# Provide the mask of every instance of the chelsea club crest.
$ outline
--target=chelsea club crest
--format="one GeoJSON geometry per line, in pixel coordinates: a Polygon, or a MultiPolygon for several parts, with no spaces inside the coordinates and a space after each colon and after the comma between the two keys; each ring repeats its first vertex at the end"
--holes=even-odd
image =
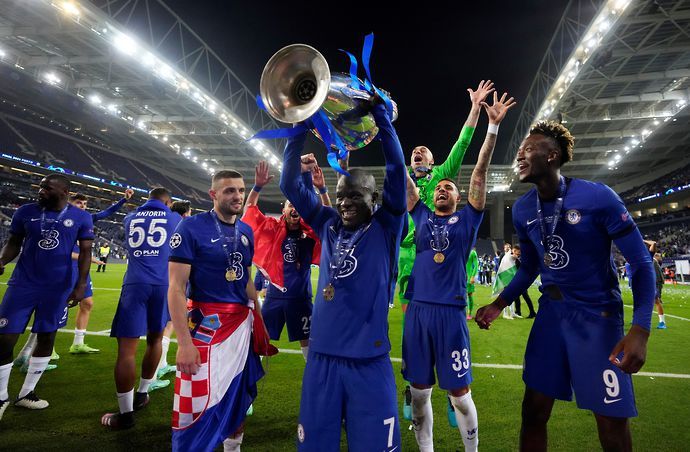
{"type": "Polygon", "coordinates": [[[565,218],[566,220],[569,224],[574,225],[580,222],[581,218],[581,215],[579,211],[574,209],[573,209],[566,211],[565,218]]]}

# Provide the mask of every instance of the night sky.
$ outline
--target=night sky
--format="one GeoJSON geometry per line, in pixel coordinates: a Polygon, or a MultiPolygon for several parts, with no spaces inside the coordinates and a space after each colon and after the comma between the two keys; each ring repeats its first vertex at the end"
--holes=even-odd
{"type": "MultiPolygon", "coordinates": [[[[506,152],[516,152],[507,148],[512,130],[541,60],[567,2],[547,2],[535,0],[507,1],[454,2],[455,7],[433,2],[416,2],[416,7],[384,6],[366,2],[214,1],[167,0],[167,4],[206,41],[253,92],[257,93],[262,69],[272,54],[283,46],[296,43],[305,43],[317,48],[328,60],[331,71],[347,72],[349,65],[347,57],[337,49],[342,48],[360,56],[364,35],[373,31],[376,37],[371,62],[372,77],[376,85],[389,91],[399,107],[400,116],[395,124],[407,159],[413,147],[423,144],[432,149],[437,163],[442,162],[455,141],[469,110],[468,86],[474,88],[482,78],[494,80],[497,90],[507,91],[519,101],[502,124],[493,161],[499,163],[506,152]]],[[[375,144],[352,154],[351,165],[383,165],[383,157],[375,144]]],[[[475,162],[486,128],[486,115],[482,114],[476,135],[464,162],[475,162]]],[[[320,161],[325,162],[325,150],[313,141],[309,151],[316,151],[320,161]]]]}

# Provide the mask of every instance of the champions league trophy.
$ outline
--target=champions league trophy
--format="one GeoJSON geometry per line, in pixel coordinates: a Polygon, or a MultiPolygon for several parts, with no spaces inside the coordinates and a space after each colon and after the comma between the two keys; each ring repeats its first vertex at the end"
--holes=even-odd
{"type": "MultiPolygon", "coordinates": [[[[306,123],[291,129],[266,130],[259,133],[252,138],[280,138],[294,135],[308,128],[329,147],[329,162],[336,171],[345,174],[336,161],[345,158],[349,151],[360,149],[370,143],[378,133],[374,118],[365,106],[375,94],[381,97],[393,122],[398,116],[397,105],[389,99],[388,95],[374,86],[368,77],[364,82],[357,77],[357,59],[348,52],[351,63],[350,74],[332,73],[325,58],[314,48],[304,44],[295,44],[283,48],[274,54],[267,63],[261,75],[259,104],[276,120],[287,123],[306,123]]],[[[363,54],[363,65],[368,76],[368,62],[374,34],[366,36],[363,54]]]]}

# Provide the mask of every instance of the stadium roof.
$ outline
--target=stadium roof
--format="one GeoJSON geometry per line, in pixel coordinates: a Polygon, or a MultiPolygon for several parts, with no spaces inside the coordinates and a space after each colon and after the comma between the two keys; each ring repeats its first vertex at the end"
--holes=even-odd
{"type": "Polygon", "coordinates": [[[600,181],[620,190],[644,183],[660,175],[657,170],[672,170],[690,162],[690,109],[686,108],[690,99],[690,0],[633,1],[627,0],[602,1],[571,1],[563,16],[525,102],[504,163],[512,164],[516,150],[532,124],[539,119],[562,120],[576,138],[574,160],[564,166],[564,174],[574,177],[584,177],[600,181]]]}
{"type": "MultiPolygon", "coordinates": [[[[30,76],[46,89],[26,89],[20,93],[5,84],[0,90],[7,98],[29,103],[107,145],[117,152],[164,172],[202,190],[208,187],[209,173],[221,168],[233,168],[252,175],[255,162],[263,158],[280,165],[273,143],[246,142],[255,131],[278,126],[271,118],[256,107],[254,95],[195,33],[161,1],[65,1],[33,0],[0,3],[0,62],[16,71],[15,77],[30,76]],[[79,115],[70,111],[61,111],[62,105],[45,96],[48,87],[89,105],[87,114],[79,115]]],[[[264,197],[280,199],[276,186],[267,188],[264,197]]]]}

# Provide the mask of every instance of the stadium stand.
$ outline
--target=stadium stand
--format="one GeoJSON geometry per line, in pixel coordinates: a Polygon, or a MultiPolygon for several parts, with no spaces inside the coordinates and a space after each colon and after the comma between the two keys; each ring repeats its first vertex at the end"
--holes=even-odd
{"type": "Polygon", "coordinates": [[[626,204],[639,201],[640,200],[657,194],[662,195],[666,194],[670,190],[676,191],[680,187],[687,187],[690,183],[690,164],[686,166],[645,184],[639,186],[620,194],[626,204]]]}
{"type": "Polygon", "coordinates": [[[48,118],[25,107],[4,100],[0,102],[0,151],[36,161],[40,163],[115,181],[124,184],[145,188],[155,186],[164,186],[169,188],[175,196],[192,200],[194,204],[210,205],[205,194],[193,188],[174,180],[154,169],[147,167],[142,171],[141,165],[117,154],[115,149],[109,152],[98,141],[74,130],[63,124],[48,118]]]}

